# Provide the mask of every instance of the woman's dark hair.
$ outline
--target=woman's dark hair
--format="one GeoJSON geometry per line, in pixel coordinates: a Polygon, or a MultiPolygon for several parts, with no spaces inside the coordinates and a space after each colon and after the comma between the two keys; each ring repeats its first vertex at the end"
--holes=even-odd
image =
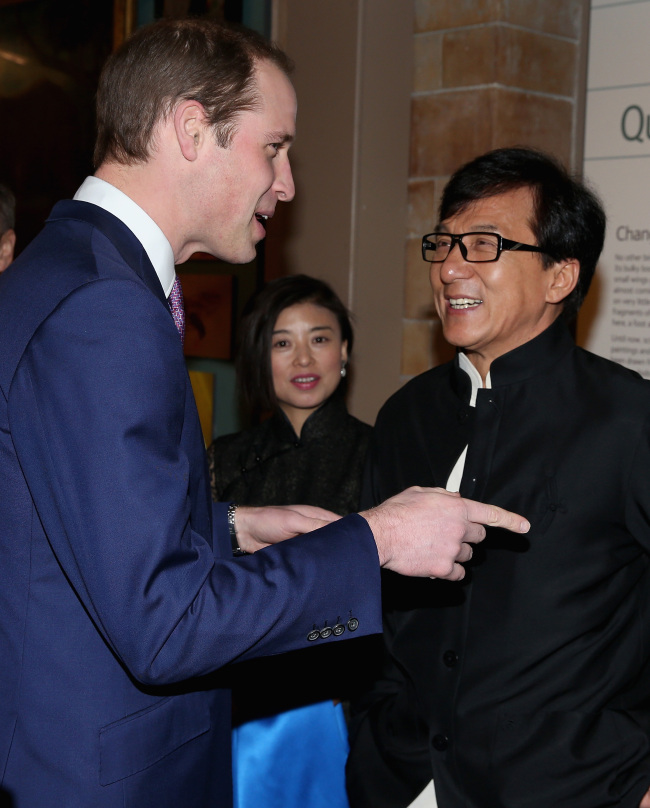
{"type": "Polygon", "coordinates": [[[582,182],[570,175],[562,165],[549,155],[529,148],[514,147],[493,150],[469,162],[454,173],[443,192],[439,217],[440,223],[463,210],[476,201],[521,188],[530,188],[534,198],[534,221],[529,223],[539,245],[544,251],[542,258],[544,268],[549,268],[559,260],[577,259],[580,263],[579,280],[574,290],[564,302],[563,313],[568,319],[576,314],[588,291],[604,243],[606,219],[602,204],[594,192],[582,182]]]}
{"type": "Polygon", "coordinates": [[[353,348],[353,334],[349,312],[329,285],[321,280],[300,274],[277,279],[270,282],[253,296],[245,308],[239,328],[239,341],[236,362],[238,384],[243,403],[254,414],[276,409],[278,404],[274,389],[271,365],[272,334],[279,315],[287,308],[297,304],[310,303],[331,311],[336,317],[340,327],[342,340],[347,342],[348,357],[353,348]]]}

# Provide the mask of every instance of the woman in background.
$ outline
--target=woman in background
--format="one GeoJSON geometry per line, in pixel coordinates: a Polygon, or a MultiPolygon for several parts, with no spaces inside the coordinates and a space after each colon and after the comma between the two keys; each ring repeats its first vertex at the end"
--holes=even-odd
{"type": "Polygon", "coordinates": [[[347,413],[344,397],[348,357],[352,353],[353,335],[348,313],[340,300],[326,283],[302,274],[274,280],[255,296],[241,323],[237,368],[238,385],[244,402],[254,414],[271,413],[271,417],[251,429],[215,439],[208,451],[214,500],[246,505],[314,504],[344,515],[357,510],[362,471],[371,428],[347,413]]]}
{"type": "MultiPolygon", "coordinates": [[[[256,295],[242,320],[237,365],[238,384],[244,401],[254,414],[270,413],[270,417],[249,430],[215,439],[208,451],[214,500],[246,505],[279,505],[299,503],[316,505],[344,515],[358,509],[362,473],[371,427],[347,413],[344,396],[348,360],[352,350],[353,334],[347,310],[328,284],[302,274],[274,280],[256,295]]],[[[233,734],[233,767],[236,808],[346,808],[344,769],[347,752],[347,735],[341,704],[332,700],[346,697],[356,665],[354,643],[340,642],[270,659],[255,660],[232,668],[236,727],[233,734]]]]}

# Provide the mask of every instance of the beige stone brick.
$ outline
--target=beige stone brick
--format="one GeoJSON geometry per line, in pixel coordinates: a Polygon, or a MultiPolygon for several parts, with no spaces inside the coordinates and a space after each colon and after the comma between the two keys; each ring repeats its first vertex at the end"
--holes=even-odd
{"type": "Polygon", "coordinates": [[[573,106],[570,101],[504,88],[493,87],[482,90],[452,91],[414,99],[413,106],[411,136],[410,173],[412,178],[434,177],[451,173],[468,160],[490,149],[510,145],[530,145],[551,152],[568,165],[570,160],[573,106]]]}
{"type": "Polygon", "coordinates": [[[403,321],[401,372],[403,376],[412,377],[451,360],[455,355],[456,349],[448,344],[443,336],[440,321],[436,320],[407,320],[403,321]]]}
{"type": "Polygon", "coordinates": [[[408,237],[419,238],[432,229],[435,224],[437,214],[435,184],[434,180],[414,181],[409,183],[408,194],[408,237]]]}
{"type": "Polygon", "coordinates": [[[434,184],[434,212],[435,210],[434,226],[438,221],[438,216],[442,195],[445,187],[449,179],[449,175],[435,179],[434,184]]]}
{"type": "Polygon", "coordinates": [[[535,30],[570,38],[577,39],[581,32],[584,0],[515,0],[506,4],[504,19],[512,24],[535,30]]]}
{"type": "Polygon", "coordinates": [[[445,89],[499,83],[524,89],[556,95],[573,96],[576,73],[577,46],[548,35],[500,25],[494,25],[449,32],[444,35],[442,83],[445,89]]]}
{"type": "Polygon", "coordinates": [[[507,27],[499,26],[496,30],[496,81],[504,85],[517,87],[528,90],[573,98],[577,73],[577,45],[545,34],[507,27]]]}
{"type": "Polygon", "coordinates": [[[413,100],[412,107],[410,162],[410,177],[433,177],[450,174],[469,158],[488,150],[492,143],[492,111],[489,90],[459,90],[418,97],[413,100]]]}
{"type": "Polygon", "coordinates": [[[498,28],[492,25],[458,30],[445,33],[443,43],[443,87],[448,88],[490,84],[497,81],[497,64],[498,48],[497,44],[498,28]]]}
{"type": "Polygon", "coordinates": [[[422,260],[421,252],[421,236],[408,239],[406,243],[406,261],[404,295],[404,317],[412,319],[429,319],[434,316],[433,299],[429,279],[430,264],[422,260]]]}
{"type": "Polygon", "coordinates": [[[415,376],[427,370],[433,366],[433,333],[434,329],[432,321],[419,321],[407,320],[403,322],[402,339],[401,373],[407,376],[415,376]]]}
{"type": "Polygon", "coordinates": [[[443,35],[435,32],[416,35],[414,39],[414,78],[413,91],[418,92],[427,92],[436,90],[442,87],[442,47],[443,35]]]}
{"type": "Polygon", "coordinates": [[[489,22],[502,20],[504,12],[505,0],[415,0],[415,28],[417,32],[447,29],[470,25],[484,24],[489,22]]]}
{"type": "Polygon", "coordinates": [[[568,101],[504,89],[496,89],[491,91],[494,113],[494,122],[493,148],[512,145],[525,145],[541,149],[554,155],[566,165],[570,165],[573,104],[568,101]]]}

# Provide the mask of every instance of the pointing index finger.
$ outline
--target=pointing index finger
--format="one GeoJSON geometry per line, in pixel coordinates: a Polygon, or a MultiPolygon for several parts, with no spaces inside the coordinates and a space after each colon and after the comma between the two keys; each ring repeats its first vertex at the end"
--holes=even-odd
{"type": "Polygon", "coordinates": [[[467,507],[467,511],[468,519],[473,522],[490,526],[501,527],[516,533],[527,533],[530,529],[530,523],[524,517],[496,506],[477,502],[472,500],[465,500],[467,507]]]}

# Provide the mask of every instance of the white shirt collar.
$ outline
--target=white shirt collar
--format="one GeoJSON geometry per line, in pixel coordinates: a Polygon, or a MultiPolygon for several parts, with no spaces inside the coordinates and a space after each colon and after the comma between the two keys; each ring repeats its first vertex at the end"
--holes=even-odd
{"type": "Polygon", "coordinates": [[[487,374],[485,385],[478,371],[468,358],[465,353],[459,352],[459,367],[466,372],[470,379],[472,387],[470,402],[470,406],[476,406],[477,391],[482,388],[491,389],[491,380],[490,373],[487,374]]]}
{"type": "Polygon", "coordinates": [[[87,177],[74,196],[75,200],[91,203],[111,213],[126,225],[141,243],[149,258],[157,274],[166,297],[170,294],[176,275],[172,248],[163,232],[148,214],[128,196],[111,184],[96,177],[87,177]]]}

